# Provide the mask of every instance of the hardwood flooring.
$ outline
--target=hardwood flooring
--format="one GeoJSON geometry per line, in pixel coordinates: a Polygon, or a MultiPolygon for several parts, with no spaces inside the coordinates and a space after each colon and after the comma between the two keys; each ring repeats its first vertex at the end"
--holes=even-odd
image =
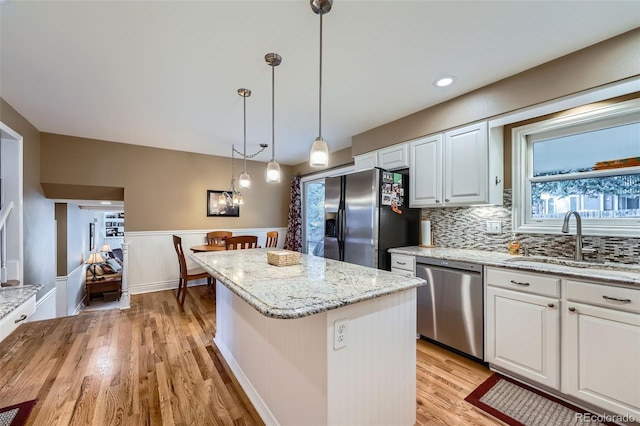
{"type": "MultiPolygon", "coordinates": [[[[0,408],[33,399],[39,399],[28,420],[27,425],[255,425],[263,423],[235,379],[230,374],[212,339],[215,332],[215,301],[204,286],[189,288],[183,309],[177,302],[173,290],[133,296],[131,309],[83,313],[77,316],[24,324],[0,344],[0,408]]],[[[503,424],[462,399],[492,374],[485,367],[420,340],[417,346],[417,425],[493,425],[503,424]]]]}

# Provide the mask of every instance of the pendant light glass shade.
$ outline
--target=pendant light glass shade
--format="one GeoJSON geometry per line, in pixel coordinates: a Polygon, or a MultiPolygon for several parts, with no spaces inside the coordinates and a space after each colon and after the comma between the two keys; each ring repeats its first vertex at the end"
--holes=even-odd
{"type": "Polygon", "coordinates": [[[280,182],[280,167],[279,163],[275,160],[272,160],[268,163],[267,168],[267,182],[280,182]]]}
{"type": "Polygon", "coordinates": [[[319,129],[318,136],[312,145],[310,156],[310,166],[315,167],[328,167],[329,155],[328,146],[322,137],[322,78],[323,29],[323,15],[329,12],[332,6],[333,0],[312,0],[310,3],[312,11],[320,16],[320,31],[319,66],[319,107],[318,112],[319,116],[318,125],[319,129]]]}
{"type": "Polygon", "coordinates": [[[329,155],[327,143],[319,136],[314,142],[311,149],[310,158],[310,165],[313,167],[326,167],[328,164],[329,155]]]}
{"type": "Polygon", "coordinates": [[[269,53],[265,55],[265,60],[272,68],[272,156],[270,161],[267,166],[266,177],[267,182],[274,183],[280,182],[281,176],[280,166],[275,159],[275,67],[279,65],[282,61],[282,57],[276,53],[269,53]]]}
{"type": "Polygon", "coordinates": [[[238,181],[240,188],[245,188],[247,189],[251,187],[251,179],[249,174],[245,171],[244,171],[240,174],[239,179],[239,181],[238,181]]]}

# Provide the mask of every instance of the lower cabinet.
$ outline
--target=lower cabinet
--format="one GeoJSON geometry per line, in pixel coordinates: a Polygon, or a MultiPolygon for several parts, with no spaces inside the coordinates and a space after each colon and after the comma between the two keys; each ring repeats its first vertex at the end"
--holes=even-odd
{"type": "Polygon", "coordinates": [[[563,345],[563,362],[562,391],[594,405],[621,415],[630,414],[640,421],[640,314],[625,312],[578,303],[570,302],[567,305],[563,345]]]}
{"type": "Polygon", "coordinates": [[[500,268],[488,267],[486,275],[486,361],[497,368],[531,381],[559,391],[566,396],[614,414],[640,419],[640,288],[615,286],[593,282],[576,281],[545,274],[535,274],[500,268]]]}
{"type": "Polygon", "coordinates": [[[0,341],[4,340],[8,336],[24,322],[36,311],[36,296],[35,294],[20,305],[6,316],[0,320],[0,341]]]}
{"type": "Polygon", "coordinates": [[[486,361],[527,378],[555,389],[559,389],[559,376],[560,346],[559,337],[560,327],[559,300],[553,298],[488,286],[487,291],[487,319],[486,323],[487,355],[486,361]]]}

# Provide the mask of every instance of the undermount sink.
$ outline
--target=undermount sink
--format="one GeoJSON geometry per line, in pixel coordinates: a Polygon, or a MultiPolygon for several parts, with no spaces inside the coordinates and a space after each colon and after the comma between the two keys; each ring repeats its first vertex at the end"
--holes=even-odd
{"type": "Polygon", "coordinates": [[[540,263],[558,265],[581,268],[596,269],[626,272],[631,272],[640,273],[640,265],[629,265],[616,263],[596,261],[580,261],[566,258],[546,257],[540,257],[528,256],[526,257],[515,257],[506,261],[510,263],[540,263]]]}

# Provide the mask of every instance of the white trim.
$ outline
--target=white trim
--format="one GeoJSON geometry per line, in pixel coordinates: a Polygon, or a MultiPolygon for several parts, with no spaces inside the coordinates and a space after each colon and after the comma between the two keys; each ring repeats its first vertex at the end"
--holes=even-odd
{"type": "Polygon", "coordinates": [[[86,277],[85,268],[85,264],[79,264],[72,272],[65,276],[56,276],[56,317],[62,317],[72,315],[76,315],[81,311],[84,306],[85,294],[85,283],[86,277]],[[70,306],[69,299],[72,295],[69,291],[71,285],[74,298],[77,302],[71,302],[76,306],[70,306]],[[81,293],[81,297],[77,296],[81,293]]]}
{"type": "Polygon", "coordinates": [[[36,321],[51,319],[56,318],[56,288],[54,287],[41,298],[36,302],[35,310],[34,314],[30,316],[28,320],[29,322],[36,321]],[[50,315],[51,312],[54,315],[50,315]]]}
{"type": "MultiPolygon", "coordinates": [[[[178,281],[172,280],[168,280],[164,281],[146,283],[136,286],[134,294],[140,294],[156,292],[160,291],[173,290],[177,291],[178,285],[178,281]]],[[[198,286],[207,285],[206,279],[202,279],[198,280],[188,281],[188,288],[198,286]]]]}
{"type": "Polygon", "coordinates": [[[542,116],[572,108],[640,91],[640,76],[628,79],[603,86],[582,92],[546,102],[501,115],[489,120],[489,127],[498,127],[525,120],[542,116]]]}
{"type": "Polygon", "coordinates": [[[355,165],[350,165],[348,166],[340,167],[308,175],[301,177],[301,183],[304,183],[310,181],[331,177],[337,176],[354,172],[356,172],[355,165]]]}
{"type": "Polygon", "coordinates": [[[283,227],[246,228],[212,228],[201,230],[170,230],[148,231],[125,231],[125,239],[129,236],[147,236],[170,235],[185,235],[206,234],[213,231],[220,230],[233,232],[234,236],[246,235],[260,233],[264,233],[275,230],[279,232],[279,243],[281,232],[286,232],[287,228],[286,226],[283,227]]]}
{"type": "MultiPolygon", "coordinates": [[[[512,216],[514,232],[525,233],[561,234],[562,219],[536,219],[531,217],[531,182],[540,182],[638,173],[638,167],[596,171],[566,175],[531,177],[533,167],[531,134],[543,133],[548,134],[575,126],[590,126],[590,122],[608,119],[617,120],[621,117],[634,117],[640,110],[640,99],[634,99],[616,104],[593,109],[585,112],[551,119],[517,127],[512,130],[512,171],[513,205],[512,216]]],[[[582,235],[628,237],[640,237],[640,218],[593,219],[583,218],[582,235]]],[[[571,221],[570,233],[575,234],[575,222],[571,221]]]]}
{"type": "Polygon", "coordinates": [[[268,407],[264,400],[261,398],[249,379],[233,357],[232,353],[222,341],[214,336],[213,341],[219,350],[227,364],[240,384],[243,390],[260,416],[265,425],[279,425],[275,417],[268,407]]]}
{"type": "MultiPolygon", "coordinates": [[[[15,193],[14,205],[15,213],[12,215],[15,220],[13,225],[9,224],[9,228],[15,232],[15,241],[11,242],[12,249],[11,256],[11,260],[17,261],[17,271],[14,276],[8,275],[2,278],[16,279],[24,283],[24,177],[24,150],[23,137],[8,126],[0,121],[0,140],[11,142],[15,142],[17,145],[10,144],[8,149],[3,143],[2,150],[11,149],[11,153],[3,153],[2,157],[3,161],[11,161],[11,168],[15,168],[15,182],[12,181],[11,190],[3,189],[3,199],[7,193],[15,193]]],[[[5,174],[6,166],[6,162],[2,169],[3,185],[11,180],[5,174]]],[[[6,233],[5,231],[4,252],[3,257],[9,253],[6,249],[6,233]]]]}

